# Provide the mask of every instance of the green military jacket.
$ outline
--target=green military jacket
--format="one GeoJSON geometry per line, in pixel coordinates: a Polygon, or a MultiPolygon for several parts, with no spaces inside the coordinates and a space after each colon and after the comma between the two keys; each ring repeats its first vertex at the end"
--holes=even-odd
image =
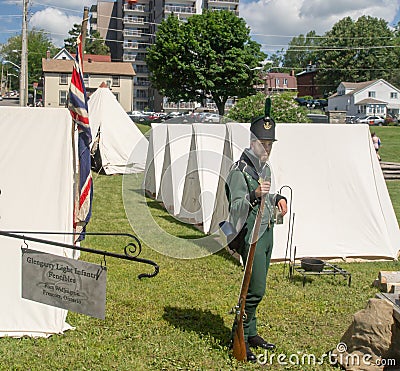
{"type": "MultiPolygon", "coordinates": [[[[233,165],[226,181],[226,192],[229,204],[229,220],[238,232],[244,227],[248,227],[245,237],[245,243],[249,244],[251,235],[261,200],[255,196],[255,191],[263,179],[271,179],[271,168],[266,164],[262,164],[250,149],[246,149],[243,153],[240,160],[233,165]]],[[[260,237],[266,230],[273,228],[275,205],[284,197],[277,194],[268,194],[265,200],[265,206],[260,229],[260,237]]]]}

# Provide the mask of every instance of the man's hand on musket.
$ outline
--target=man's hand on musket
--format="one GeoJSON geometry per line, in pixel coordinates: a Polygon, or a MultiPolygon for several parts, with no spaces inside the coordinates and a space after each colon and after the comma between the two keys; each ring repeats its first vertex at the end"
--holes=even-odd
{"type": "Polygon", "coordinates": [[[277,205],[279,210],[283,217],[287,212],[287,203],[285,199],[281,199],[281,201],[280,199],[277,205]]]}
{"type": "Polygon", "coordinates": [[[271,182],[269,181],[263,181],[257,188],[255,191],[255,195],[257,198],[261,198],[262,195],[265,195],[269,193],[271,185],[271,182]]]}

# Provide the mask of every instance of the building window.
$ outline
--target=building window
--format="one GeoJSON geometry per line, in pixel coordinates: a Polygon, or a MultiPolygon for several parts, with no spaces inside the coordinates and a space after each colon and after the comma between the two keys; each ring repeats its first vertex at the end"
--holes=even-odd
{"type": "Polygon", "coordinates": [[[288,85],[288,81],[287,78],[285,78],[283,79],[283,83],[286,87],[288,85]]]}
{"type": "Polygon", "coordinates": [[[397,96],[397,92],[391,92],[390,94],[390,98],[393,99],[397,99],[398,95],[397,96]]]}
{"type": "Polygon", "coordinates": [[[120,77],[118,76],[112,76],[112,86],[119,87],[120,85],[120,77]]]}
{"type": "Polygon", "coordinates": [[[85,86],[88,87],[89,85],[89,76],[88,74],[84,74],[83,78],[85,86]]]}
{"type": "Polygon", "coordinates": [[[369,91],[368,93],[368,97],[371,98],[375,98],[376,96],[376,92],[374,91],[369,91]]]}
{"type": "Polygon", "coordinates": [[[275,86],[278,87],[280,83],[280,82],[279,78],[276,78],[275,81],[275,86]]]}
{"type": "Polygon", "coordinates": [[[63,91],[59,91],[59,106],[63,106],[65,107],[67,103],[67,101],[68,91],[62,90],[63,91]]]}
{"type": "Polygon", "coordinates": [[[60,74],[59,83],[61,85],[67,85],[68,83],[68,74],[60,74]]]}

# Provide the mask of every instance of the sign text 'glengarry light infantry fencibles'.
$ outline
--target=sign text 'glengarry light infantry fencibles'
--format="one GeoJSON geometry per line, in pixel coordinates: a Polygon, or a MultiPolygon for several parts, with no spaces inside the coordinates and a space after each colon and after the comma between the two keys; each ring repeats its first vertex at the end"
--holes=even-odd
{"type": "Polygon", "coordinates": [[[85,232],[86,235],[109,237],[123,237],[131,239],[124,247],[124,255],[112,252],[99,250],[30,236],[28,235],[75,235],[76,233],[61,232],[25,231],[0,231],[0,236],[8,237],[23,240],[26,246],[21,248],[22,256],[21,262],[22,274],[22,297],[34,301],[103,319],[105,318],[106,287],[106,256],[152,265],[154,269],[153,273],[142,273],[138,275],[138,279],[155,277],[159,271],[159,266],[151,260],[137,257],[141,254],[141,244],[136,236],[125,233],[85,232]],[[92,253],[103,256],[104,264],[98,265],[30,249],[26,241],[72,249],[92,253]]]}

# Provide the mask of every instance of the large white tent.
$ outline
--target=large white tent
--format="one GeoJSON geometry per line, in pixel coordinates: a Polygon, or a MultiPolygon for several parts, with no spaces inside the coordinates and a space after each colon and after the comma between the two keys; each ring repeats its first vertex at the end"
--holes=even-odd
{"type": "MultiPolygon", "coordinates": [[[[372,142],[368,125],[298,124],[277,124],[276,133],[278,140],[273,149],[271,160],[276,182],[279,186],[288,185],[293,189],[293,198],[292,209],[295,214],[293,233],[293,248],[296,247],[296,256],[338,257],[397,258],[400,248],[400,231],[382,172],[372,142]]],[[[287,225],[275,228],[276,247],[272,254],[272,259],[281,259],[284,255],[287,238],[287,225]]]]}
{"type": "MultiPolygon", "coordinates": [[[[73,156],[71,134],[72,123],[69,111],[65,109],[0,107],[0,231],[50,231],[73,232],[73,156]]],[[[25,247],[24,241],[0,236],[1,255],[0,264],[0,292],[2,299],[0,303],[0,336],[18,337],[23,336],[45,337],[57,333],[61,333],[71,327],[65,322],[68,311],[21,298],[21,246],[25,247]]],[[[26,242],[29,248],[69,257],[73,257],[73,250],[48,245],[26,242]]],[[[46,235],[36,235],[36,237],[72,244],[72,236],[55,235],[50,238],[46,235]]]]}
{"type": "MultiPolygon", "coordinates": [[[[275,226],[275,246],[272,258],[276,260],[285,259],[289,238],[292,249],[296,248],[297,256],[308,256],[329,258],[366,257],[397,258],[400,247],[400,231],[377,157],[371,141],[368,125],[298,124],[278,124],[276,131],[278,141],[274,144],[271,160],[276,191],[287,185],[281,190],[291,203],[293,235],[288,236],[289,216],[285,216],[285,224],[275,226]]],[[[146,190],[160,200],[171,213],[180,219],[197,224],[201,224],[204,232],[209,233],[216,231],[219,222],[227,218],[227,205],[223,182],[228,172],[229,164],[238,159],[242,150],[249,145],[249,124],[205,124],[181,125],[181,130],[177,132],[177,124],[152,125],[145,183],[146,190]]]]}
{"type": "Polygon", "coordinates": [[[145,167],[147,150],[148,150],[148,141],[132,121],[119,103],[116,98],[108,88],[98,88],[90,97],[88,104],[89,106],[89,119],[93,140],[93,144],[98,133],[99,133],[99,148],[102,166],[106,174],[126,174],[143,172],[145,167]]]}

